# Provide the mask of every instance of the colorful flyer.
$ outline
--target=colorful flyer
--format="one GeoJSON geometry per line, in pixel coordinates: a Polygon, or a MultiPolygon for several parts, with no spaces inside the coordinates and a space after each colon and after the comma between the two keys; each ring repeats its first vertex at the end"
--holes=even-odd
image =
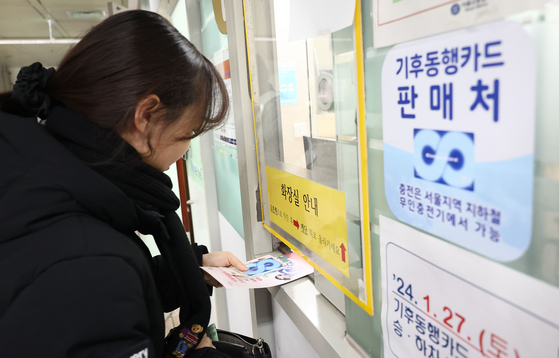
{"type": "Polygon", "coordinates": [[[267,275],[285,268],[288,266],[289,260],[281,260],[270,255],[266,255],[249,261],[244,264],[249,270],[247,271],[241,271],[234,268],[229,268],[235,271],[231,273],[238,277],[255,277],[267,275]]]}
{"type": "Polygon", "coordinates": [[[348,244],[347,233],[345,193],[280,170],[266,166],[268,194],[270,209],[270,219],[289,234],[320,256],[349,278],[349,261],[347,253],[348,244]]]}
{"type": "Polygon", "coordinates": [[[248,275],[241,275],[242,271],[229,267],[202,267],[202,269],[208,273],[227,289],[243,288],[247,289],[254,288],[264,288],[278,286],[295,280],[308,275],[314,272],[313,267],[295,253],[290,253],[285,255],[276,257],[267,256],[247,262],[246,264],[250,269],[248,275]],[[252,269],[249,265],[254,262],[260,267],[251,273],[252,269]],[[274,267],[266,267],[271,260],[279,262],[281,264],[273,264],[274,267]],[[263,271],[256,274],[255,271],[263,271]]]}
{"type": "Polygon", "coordinates": [[[380,244],[382,279],[382,321],[384,346],[384,358],[422,358],[429,357],[480,358],[506,358],[557,357],[559,353],[559,289],[529,276],[430,236],[391,219],[380,216],[380,244]]]}
{"type": "Polygon", "coordinates": [[[396,217],[409,224],[498,261],[510,261],[518,258],[526,251],[531,241],[536,89],[536,60],[534,43],[521,25],[511,21],[494,23],[396,46],[387,54],[382,71],[385,191],[388,204],[396,217]]]}

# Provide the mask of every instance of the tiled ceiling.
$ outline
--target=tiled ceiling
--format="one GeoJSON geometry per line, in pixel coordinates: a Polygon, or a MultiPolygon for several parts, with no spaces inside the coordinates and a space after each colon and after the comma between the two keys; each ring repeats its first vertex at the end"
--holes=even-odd
{"type": "MultiPolygon", "coordinates": [[[[0,39],[50,39],[48,19],[52,19],[53,36],[57,39],[80,38],[90,29],[103,20],[102,18],[94,19],[71,19],[66,12],[73,11],[91,11],[98,10],[108,12],[107,0],[0,0],[0,39]]],[[[46,66],[56,66],[62,58],[71,45],[55,44],[34,44],[0,45],[0,66],[13,67],[25,66],[37,61],[41,62],[46,66]]],[[[128,0],[112,0],[116,3],[127,7],[128,0]]]]}

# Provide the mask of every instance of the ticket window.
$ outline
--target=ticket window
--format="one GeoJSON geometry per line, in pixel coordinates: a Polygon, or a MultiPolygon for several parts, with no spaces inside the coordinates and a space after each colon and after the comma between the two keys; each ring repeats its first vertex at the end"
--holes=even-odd
{"type": "MultiPolygon", "coordinates": [[[[252,186],[251,166],[256,167],[256,158],[250,159],[246,154],[253,147],[254,131],[252,124],[251,99],[245,87],[248,83],[242,72],[247,66],[241,63],[246,54],[243,38],[244,23],[236,22],[234,15],[238,4],[225,4],[227,36],[214,24],[216,1],[186,1],[191,39],[218,68],[225,60],[230,67],[229,78],[224,78],[232,100],[230,118],[225,126],[194,141],[187,155],[188,178],[197,197],[193,200],[192,212],[200,219],[207,213],[207,220],[195,220],[196,239],[207,238],[213,249],[216,236],[221,249],[233,252],[243,260],[246,248],[246,259],[271,252],[272,236],[287,236],[287,232],[279,233],[271,227],[266,178],[266,166],[298,178],[325,186],[322,192],[333,193],[342,197],[343,210],[338,210],[345,229],[343,247],[333,247],[334,240],[302,219],[297,220],[309,236],[315,230],[315,238],[326,246],[326,240],[332,241],[329,245],[347,264],[340,270],[318,255],[311,258],[313,251],[289,242],[290,247],[311,260],[320,259],[327,275],[337,275],[338,284],[357,298],[366,296],[363,285],[365,272],[360,254],[361,234],[358,169],[357,160],[356,92],[353,47],[353,28],[295,43],[295,51],[287,45],[287,37],[281,42],[280,49],[283,57],[279,60],[274,54],[279,53],[274,44],[263,52],[256,51],[251,63],[257,68],[251,83],[260,95],[254,98],[256,120],[266,119],[258,138],[259,157],[271,162],[259,161],[260,169],[261,197],[264,203],[258,202],[259,214],[253,215],[252,211],[257,206],[251,202],[256,185],[252,186]],[[213,225],[203,225],[219,214],[220,220],[219,230],[213,225]],[[270,231],[264,231],[259,216],[263,218],[270,231]],[[211,181],[215,179],[215,199],[211,197],[213,186],[211,181]],[[342,118],[351,118],[348,123],[340,123],[342,118]],[[336,85],[335,77],[340,76],[340,85],[336,85]],[[340,161],[339,156],[345,156],[345,161],[340,161]],[[199,19],[199,26],[193,25],[199,19]]],[[[219,300],[224,291],[217,291],[218,326],[251,335],[248,325],[254,320],[259,334],[267,339],[273,339],[266,317],[250,311],[266,304],[261,292],[253,305],[244,304],[253,292],[225,291],[225,300],[219,300]],[[253,315],[254,319],[245,319],[253,315]]],[[[329,211],[325,196],[308,198],[313,194],[299,187],[298,202],[300,207],[323,217],[329,211]]],[[[344,293],[333,286],[339,309],[344,310],[344,293]]],[[[273,43],[260,38],[263,33],[252,32],[250,39],[264,45],[273,43]]],[[[263,31],[268,31],[270,23],[260,18],[252,24],[264,27],[263,31]]],[[[289,22],[278,30],[285,38],[289,22]]],[[[279,6],[284,16],[288,14],[289,9],[279,6]]],[[[343,323],[343,318],[334,323],[343,323]]],[[[261,7],[266,2],[258,2],[261,7]]]]}
{"type": "MultiPolygon", "coordinates": [[[[279,237],[292,249],[311,261],[317,269],[314,278],[302,280],[315,293],[320,281],[329,291],[328,296],[342,312],[345,308],[344,296],[350,294],[364,310],[372,307],[366,265],[363,233],[368,225],[368,215],[363,215],[362,210],[359,163],[360,157],[357,103],[357,76],[355,59],[354,28],[350,26],[336,32],[292,42],[288,41],[289,25],[289,2],[245,1],[248,12],[237,18],[240,3],[224,3],[227,35],[215,26],[212,18],[217,1],[186,1],[190,38],[217,67],[226,60],[230,60],[230,79],[225,79],[231,96],[231,117],[225,127],[201,137],[192,143],[187,157],[188,179],[197,196],[192,205],[193,216],[209,216],[206,220],[195,220],[194,227],[197,240],[205,237],[215,250],[215,237],[222,238],[218,243],[223,250],[230,250],[243,260],[245,254],[234,250],[246,250],[246,259],[272,252],[273,237],[279,237]],[[268,170],[281,173],[275,179],[295,180],[292,185],[284,181],[286,196],[281,196],[281,183],[276,183],[275,192],[294,208],[296,200],[301,210],[328,223],[336,221],[336,227],[343,227],[336,237],[330,236],[334,231],[332,226],[323,231],[320,220],[309,223],[304,217],[291,219],[290,224],[315,241],[315,246],[308,245],[291,235],[277,218],[271,219],[270,205],[280,208],[269,200],[268,170]],[[257,132],[258,166],[260,176],[256,175],[256,158],[250,158],[250,152],[254,149],[254,128],[257,132]],[[246,57],[244,18],[250,21],[247,39],[249,64],[245,63],[246,57]],[[218,214],[221,225],[205,225],[218,214]],[[229,59],[221,58],[226,46],[228,50],[229,59]],[[225,143],[222,137],[236,141],[225,143]],[[250,97],[249,84],[255,95],[250,97]],[[237,233],[240,240],[231,240],[237,233]],[[233,241],[235,247],[225,246],[233,241]],[[255,191],[259,201],[254,202],[255,191]],[[249,67],[251,73],[243,74],[249,67]],[[287,199],[287,191],[293,194],[287,199]]],[[[257,323],[254,327],[266,339],[272,339],[265,316],[245,310],[247,306],[227,290],[225,302],[217,298],[218,320],[226,319],[230,329],[251,335],[247,327],[233,326],[233,322],[257,323]]],[[[321,297],[340,331],[338,345],[348,346],[342,337],[345,326],[343,315],[321,297]]],[[[250,308],[264,306],[266,300],[260,291],[250,308]]],[[[294,323],[297,317],[283,306],[294,323]]],[[[313,347],[329,350],[313,340],[313,347]]],[[[320,311],[309,311],[310,316],[317,316],[320,311]]],[[[229,327],[223,322],[218,322],[220,327],[229,327]]]]}
{"type": "Polygon", "coordinates": [[[344,310],[344,294],[371,314],[372,307],[370,270],[365,269],[369,263],[368,214],[364,214],[369,201],[363,201],[362,169],[366,167],[360,138],[359,117],[365,113],[359,113],[358,68],[356,60],[355,29],[353,25],[354,7],[350,8],[351,16],[348,25],[339,30],[297,39],[297,23],[290,20],[292,10],[288,1],[263,2],[256,1],[248,3],[247,21],[251,25],[247,33],[251,83],[254,96],[254,113],[257,129],[257,143],[264,228],[314,265],[319,277],[325,277],[334,286],[333,290],[341,299],[340,310],[344,310]]]}

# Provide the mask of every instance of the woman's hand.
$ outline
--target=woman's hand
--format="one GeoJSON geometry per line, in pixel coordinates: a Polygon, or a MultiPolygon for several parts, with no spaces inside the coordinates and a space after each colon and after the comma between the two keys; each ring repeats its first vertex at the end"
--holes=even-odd
{"type": "MultiPolygon", "coordinates": [[[[232,266],[242,271],[246,271],[249,269],[235,256],[229,252],[221,251],[223,252],[214,252],[202,255],[203,261],[203,266],[208,267],[230,267],[232,266]]],[[[206,283],[215,287],[222,287],[222,285],[210,275],[204,271],[204,276],[206,283]]]]}

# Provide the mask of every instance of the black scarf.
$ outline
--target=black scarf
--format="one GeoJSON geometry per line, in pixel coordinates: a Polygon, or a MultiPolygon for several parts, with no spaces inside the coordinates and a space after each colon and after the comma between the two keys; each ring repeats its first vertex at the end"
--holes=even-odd
{"type": "Polygon", "coordinates": [[[56,107],[48,117],[45,127],[53,136],[84,163],[113,183],[134,201],[139,222],[137,230],[144,234],[153,235],[165,262],[173,276],[177,289],[181,308],[180,317],[181,324],[167,336],[164,357],[169,356],[173,357],[172,353],[182,341],[182,346],[190,344],[189,354],[202,338],[209,322],[211,306],[207,288],[196,258],[181,222],[175,211],[180,206],[180,201],[173,192],[170,178],[159,170],[143,162],[138,152],[117,134],[88,121],[68,108],[56,107]]]}

